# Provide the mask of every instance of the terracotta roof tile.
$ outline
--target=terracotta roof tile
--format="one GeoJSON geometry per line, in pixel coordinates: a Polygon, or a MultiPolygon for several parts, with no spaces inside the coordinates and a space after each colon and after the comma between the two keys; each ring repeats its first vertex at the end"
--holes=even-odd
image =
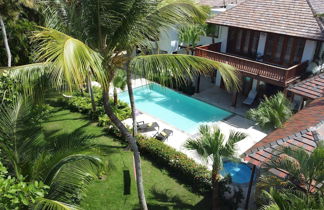
{"type": "Polygon", "coordinates": [[[318,75],[308,79],[302,81],[293,85],[288,88],[288,91],[290,91],[297,94],[311,99],[315,99],[320,97],[324,97],[324,73],[322,73],[318,75]]]}
{"type": "Polygon", "coordinates": [[[222,25],[244,28],[287,35],[319,40],[324,40],[324,33],[314,13],[313,9],[308,2],[308,0],[246,0],[237,6],[211,18],[206,22],[222,25]]]}

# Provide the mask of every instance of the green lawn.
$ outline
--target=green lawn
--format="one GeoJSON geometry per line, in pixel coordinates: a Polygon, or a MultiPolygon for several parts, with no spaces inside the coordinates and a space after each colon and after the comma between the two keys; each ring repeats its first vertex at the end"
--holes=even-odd
{"type": "MultiPolygon", "coordinates": [[[[67,110],[55,109],[52,115],[43,125],[47,135],[60,135],[63,137],[67,134],[74,132],[78,134],[83,134],[92,136],[95,143],[105,145],[105,154],[102,156],[107,163],[108,167],[107,177],[102,180],[95,181],[90,185],[86,196],[80,205],[85,209],[96,210],[117,210],[138,209],[138,201],[135,182],[133,172],[133,159],[131,151],[125,151],[125,146],[118,141],[105,135],[102,128],[97,127],[95,123],[91,123],[86,117],[78,113],[73,113],[67,110]],[[124,195],[124,171],[129,171],[131,176],[131,190],[130,195],[124,195]]],[[[146,197],[150,209],[207,209],[206,204],[206,200],[201,196],[192,193],[182,185],[168,175],[168,172],[156,166],[149,160],[142,157],[142,164],[146,197]]]]}

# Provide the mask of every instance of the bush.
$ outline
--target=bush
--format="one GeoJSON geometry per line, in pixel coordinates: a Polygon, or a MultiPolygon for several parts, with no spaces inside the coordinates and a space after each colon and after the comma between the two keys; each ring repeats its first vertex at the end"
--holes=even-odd
{"type": "Polygon", "coordinates": [[[191,185],[192,189],[199,193],[203,194],[211,190],[211,186],[210,173],[207,168],[203,166],[198,164],[193,160],[189,158],[181,152],[179,152],[167,145],[162,142],[152,138],[148,139],[142,136],[138,136],[137,140],[141,153],[142,153],[151,157],[160,164],[170,169],[174,173],[178,176],[180,176],[181,180],[191,185]]]}
{"type": "Polygon", "coordinates": [[[0,163],[0,209],[10,209],[14,210],[23,209],[27,209],[28,206],[32,206],[38,199],[44,197],[45,193],[49,187],[45,185],[41,182],[36,181],[32,182],[25,182],[23,177],[19,176],[18,178],[12,177],[8,174],[7,169],[3,166],[1,162],[0,163]]]}

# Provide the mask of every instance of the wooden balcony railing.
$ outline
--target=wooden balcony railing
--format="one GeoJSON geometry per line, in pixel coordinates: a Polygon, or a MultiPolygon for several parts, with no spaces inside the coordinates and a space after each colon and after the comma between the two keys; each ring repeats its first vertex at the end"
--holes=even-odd
{"type": "Polygon", "coordinates": [[[281,67],[260,62],[219,52],[219,46],[214,45],[202,46],[196,48],[195,55],[228,64],[234,67],[239,70],[241,74],[269,83],[280,86],[285,87],[290,83],[295,80],[299,78],[304,70],[305,70],[307,66],[307,62],[295,65],[288,68],[281,67]]]}

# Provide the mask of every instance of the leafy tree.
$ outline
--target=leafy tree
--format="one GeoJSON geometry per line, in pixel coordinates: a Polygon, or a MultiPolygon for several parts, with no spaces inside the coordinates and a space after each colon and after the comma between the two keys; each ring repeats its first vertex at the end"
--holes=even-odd
{"type": "Polygon", "coordinates": [[[36,113],[32,110],[32,106],[20,98],[12,105],[0,105],[0,148],[1,156],[6,157],[6,162],[9,170],[19,178],[23,176],[28,182],[41,181],[50,187],[44,199],[42,199],[36,204],[37,208],[42,208],[47,206],[51,206],[60,209],[68,209],[73,205],[78,204],[84,190],[89,181],[96,177],[102,167],[102,162],[100,158],[91,154],[93,145],[89,144],[90,137],[79,133],[74,133],[70,135],[53,137],[47,136],[43,134],[37,118],[34,117],[36,113]]]}
{"type": "Polygon", "coordinates": [[[13,177],[9,175],[7,170],[0,161],[0,195],[1,193],[0,200],[0,209],[8,210],[12,210],[27,209],[27,207],[35,204],[38,199],[43,198],[47,191],[48,187],[41,182],[36,181],[30,182],[25,182],[23,177],[21,175],[18,177],[13,177]]]}
{"type": "Polygon", "coordinates": [[[289,101],[284,95],[284,94],[280,92],[275,95],[271,96],[270,98],[266,97],[259,105],[258,107],[254,109],[250,109],[247,114],[248,118],[255,121],[259,124],[261,128],[266,129],[273,129],[280,128],[282,127],[284,122],[285,122],[292,116],[291,105],[289,101]]]}
{"type": "Polygon", "coordinates": [[[223,166],[223,161],[226,157],[226,159],[233,159],[234,157],[235,151],[234,147],[235,143],[245,138],[246,134],[238,132],[231,132],[229,136],[227,142],[225,137],[217,127],[212,129],[206,125],[202,125],[199,129],[200,136],[194,139],[190,139],[186,142],[185,146],[187,149],[196,151],[199,155],[207,161],[212,161],[212,172],[211,176],[213,192],[212,201],[212,209],[220,209],[219,200],[219,185],[221,178],[220,171],[223,166]]]}

